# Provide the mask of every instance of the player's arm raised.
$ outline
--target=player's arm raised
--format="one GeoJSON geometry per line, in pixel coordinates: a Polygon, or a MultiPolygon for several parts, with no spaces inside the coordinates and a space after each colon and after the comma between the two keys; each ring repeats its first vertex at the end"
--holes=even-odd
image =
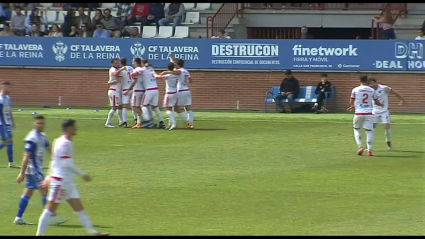
{"type": "Polygon", "coordinates": [[[34,142],[30,141],[26,141],[25,143],[25,147],[23,159],[21,170],[17,178],[17,182],[20,183],[21,183],[24,181],[25,177],[25,172],[26,172],[30,157],[32,156],[32,154],[35,150],[35,146],[34,142]]]}
{"type": "Polygon", "coordinates": [[[404,98],[396,91],[393,89],[392,90],[391,88],[390,93],[395,95],[400,101],[399,105],[400,103],[400,105],[404,105],[406,102],[404,98]]]}

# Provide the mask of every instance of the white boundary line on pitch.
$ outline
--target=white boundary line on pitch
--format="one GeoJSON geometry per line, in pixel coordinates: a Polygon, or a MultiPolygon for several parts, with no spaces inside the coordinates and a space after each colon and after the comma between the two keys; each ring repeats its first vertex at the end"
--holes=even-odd
{"type": "MultiPolygon", "coordinates": [[[[282,120],[286,120],[282,123],[326,123],[324,122],[328,119],[325,119],[322,121],[317,121],[305,120],[293,121],[284,119],[282,120]]],[[[232,120],[226,119],[222,120],[210,119],[202,119],[197,121],[214,121],[235,122],[240,122],[240,120],[232,120]]],[[[243,121],[256,122],[268,122],[281,120],[282,119],[270,120],[260,119],[246,120],[246,119],[243,121]]],[[[404,122],[400,123],[392,123],[390,124],[411,125],[425,125],[425,122],[419,122],[411,123],[404,122]]],[[[76,119],[85,120],[103,120],[107,117],[104,118],[86,117],[78,117],[77,115],[76,119]]],[[[350,121],[346,121],[344,122],[340,121],[332,122],[334,124],[352,124],[351,119],[350,121]]],[[[59,119],[63,119],[73,117],[71,116],[69,117],[46,117],[48,118],[59,119]]],[[[25,118],[30,116],[24,116],[22,115],[16,116],[16,114],[13,116],[16,118],[25,118]]]]}

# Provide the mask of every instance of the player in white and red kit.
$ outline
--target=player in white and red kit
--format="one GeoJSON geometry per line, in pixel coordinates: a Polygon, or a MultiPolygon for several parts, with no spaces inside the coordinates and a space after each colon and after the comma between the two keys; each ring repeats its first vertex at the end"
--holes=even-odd
{"type": "MultiPolygon", "coordinates": [[[[149,113],[148,107],[151,107],[155,112],[159,120],[159,128],[165,128],[164,120],[161,112],[158,107],[159,95],[158,87],[156,79],[154,75],[155,73],[153,68],[148,65],[148,61],[145,59],[141,60],[140,58],[136,58],[135,61],[139,59],[143,67],[139,69],[133,71],[132,76],[134,77],[139,75],[143,76],[141,78],[146,91],[142,98],[142,114],[144,119],[151,121],[153,121],[153,117],[149,113]]],[[[139,123],[132,128],[143,128],[139,123]]]]}
{"type": "Polygon", "coordinates": [[[353,120],[354,135],[356,142],[358,146],[358,155],[362,155],[365,149],[364,149],[361,138],[360,128],[364,128],[366,133],[368,155],[372,156],[374,136],[372,112],[373,108],[373,102],[378,105],[383,106],[379,101],[374,89],[368,86],[368,76],[360,76],[360,86],[354,88],[351,93],[350,106],[347,110],[350,111],[354,109],[355,113],[353,120]]]}
{"type": "Polygon", "coordinates": [[[62,124],[62,129],[63,135],[55,140],[52,153],[53,155],[50,167],[50,172],[41,186],[48,186],[49,190],[47,200],[48,202],[39,219],[38,227],[36,235],[39,236],[44,236],[52,216],[56,211],[60,203],[64,201],[68,202],[78,216],[80,221],[86,229],[91,235],[105,236],[110,234],[106,233],[100,233],[94,229],[89,217],[85,212],[77,189],[75,184],[74,177],[76,175],[81,176],[85,182],[91,181],[91,177],[76,167],[74,163],[74,147],[73,138],[77,133],[77,126],[75,120],[69,119],[71,120],[65,120],[62,124]]]}
{"type": "Polygon", "coordinates": [[[128,66],[127,63],[127,59],[125,58],[121,58],[120,60],[121,66],[126,68],[121,73],[121,81],[122,93],[121,97],[122,107],[122,118],[123,122],[119,125],[122,127],[127,127],[128,113],[128,109],[131,109],[130,101],[131,99],[131,86],[133,82],[131,75],[132,71],[134,70],[132,66],[128,66]]]}
{"type": "Polygon", "coordinates": [[[112,128],[116,127],[112,125],[112,120],[114,115],[116,111],[118,111],[119,123],[120,124],[122,124],[122,116],[121,93],[122,88],[121,81],[121,71],[125,70],[125,68],[118,69],[120,68],[120,63],[118,58],[116,58],[112,60],[112,66],[109,71],[109,80],[107,84],[109,85],[108,94],[109,102],[110,100],[111,109],[108,114],[107,121],[106,119],[105,127],[112,128]]]}
{"type": "Polygon", "coordinates": [[[133,108],[134,113],[136,117],[136,124],[132,127],[137,128],[141,128],[142,122],[142,116],[141,105],[142,99],[145,93],[145,88],[143,84],[142,74],[133,74],[133,72],[142,72],[144,71],[144,67],[142,67],[141,59],[139,58],[135,58],[133,63],[135,67],[131,75],[133,81],[129,88],[133,91],[131,99],[131,104],[133,108]]]}
{"type": "MultiPolygon", "coordinates": [[[[178,76],[176,75],[171,74],[159,75],[155,74],[154,76],[158,79],[164,79],[166,83],[166,92],[164,96],[163,107],[166,108],[168,116],[169,116],[169,127],[166,129],[172,130],[177,127],[177,122],[174,116],[173,108],[176,104],[177,100],[177,92],[178,76]]],[[[169,71],[173,71],[174,67],[175,67],[174,63],[169,63],[167,67],[169,71]]]]}
{"type": "Polygon", "coordinates": [[[379,100],[384,106],[379,106],[375,104],[373,106],[373,115],[374,131],[380,120],[384,126],[385,130],[386,144],[387,142],[388,149],[392,149],[391,137],[390,122],[389,103],[388,97],[390,93],[396,95],[400,100],[400,105],[403,105],[405,102],[404,98],[396,91],[390,87],[385,85],[378,84],[375,78],[369,78],[369,86],[375,89],[377,95],[379,100]]]}
{"type": "Polygon", "coordinates": [[[175,69],[172,71],[166,71],[161,74],[174,74],[179,75],[177,100],[176,111],[182,118],[186,124],[186,128],[194,129],[194,117],[192,109],[191,111],[192,98],[190,89],[188,84],[192,82],[190,73],[184,68],[184,60],[175,58],[173,57],[173,53],[170,53],[170,61],[175,64],[175,69]]]}

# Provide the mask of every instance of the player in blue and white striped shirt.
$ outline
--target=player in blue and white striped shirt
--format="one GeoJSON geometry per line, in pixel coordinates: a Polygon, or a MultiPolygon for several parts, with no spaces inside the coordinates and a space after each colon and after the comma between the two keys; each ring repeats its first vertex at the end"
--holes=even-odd
{"type": "Polygon", "coordinates": [[[9,96],[10,92],[10,82],[1,82],[0,101],[0,132],[1,136],[0,149],[7,145],[7,154],[9,162],[9,168],[21,168],[14,163],[13,144],[13,135],[12,131],[15,126],[15,124],[11,108],[11,101],[9,96]]]}
{"type": "MultiPolygon", "coordinates": [[[[17,215],[14,221],[15,224],[22,225],[33,225],[23,220],[23,215],[28,205],[30,199],[33,194],[34,190],[39,190],[42,195],[42,200],[43,208],[46,204],[46,201],[48,189],[40,187],[41,182],[44,180],[43,163],[46,153],[46,152],[51,153],[51,146],[46,134],[44,133],[45,119],[42,115],[37,115],[34,119],[34,128],[36,129],[31,130],[25,138],[25,147],[22,167],[17,179],[17,183],[22,183],[26,177],[27,181],[26,187],[24,194],[21,198],[17,215]]],[[[56,224],[64,222],[66,220],[60,220],[61,222],[57,221],[56,224]]]]}

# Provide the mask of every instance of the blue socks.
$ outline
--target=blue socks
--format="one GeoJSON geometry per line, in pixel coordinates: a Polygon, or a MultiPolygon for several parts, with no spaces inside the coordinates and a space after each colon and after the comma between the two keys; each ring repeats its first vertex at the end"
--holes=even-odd
{"type": "Polygon", "coordinates": [[[46,195],[42,195],[42,203],[43,207],[45,207],[47,203],[47,196],[46,195]]]}
{"type": "Polygon", "coordinates": [[[31,198],[25,195],[23,195],[20,201],[19,208],[17,216],[18,218],[22,218],[23,215],[28,205],[30,199],[31,198]]]}
{"type": "Polygon", "coordinates": [[[13,140],[11,143],[10,141],[7,145],[7,152],[9,163],[13,163],[14,161],[13,146],[13,140]]]}

